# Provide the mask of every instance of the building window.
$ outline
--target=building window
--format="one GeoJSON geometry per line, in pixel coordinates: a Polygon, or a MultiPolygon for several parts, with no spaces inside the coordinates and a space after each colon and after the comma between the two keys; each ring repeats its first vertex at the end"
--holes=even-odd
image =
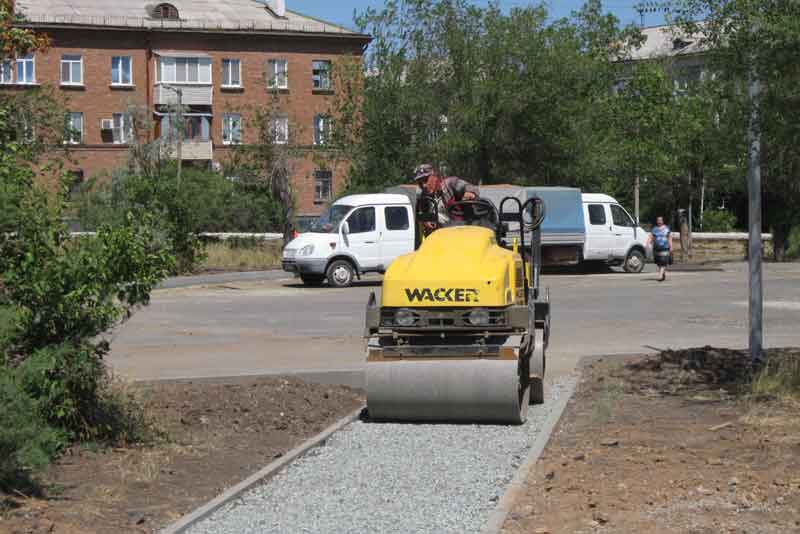
{"type": "Polygon", "coordinates": [[[0,84],[13,84],[13,68],[11,60],[4,60],[0,62],[0,84]]]}
{"type": "Polygon", "coordinates": [[[77,112],[71,112],[67,114],[66,119],[64,142],[68,144],[81,144],[83,141],[83,113],[77,112]]]}
{"type": "Polygon", "coordinates": [[[170,4],[164,3],[157,5],[154,9],[153,14],[153,18],[159,19],[172,20],[179,20],[179,13],[176,7],[170,4]]]}
{"type": "Polygon", "coordinates": [[[272,89],[288,89],[288,61],[284,59],[268,60],[268,87],[272,89]]]}
{"type": "Polygon", "coordinates": [[[209,130],[210,122],[208,116],[184,116],[185,127],[184,130],[184,141],[205,142],[209,141],[209,130]]]}
{"type": "Polygon", "coordinates": [[[81,193],[84,181],[84,171],[80,169],[68,171],[69,181],[68,185],[69,189],[70,198],[74,200],[81,193]]]}
{"type": "Polygon", "coordinates": [[[133,84],[132,76],[132,58],[128,56],[116,56],[112,58],[112,85],[121,85],[128,86],[133,84]]]}
{"type": "Polygon", "coordinates": [[[33,54],[28,54],[16,59],[17,83],[20,84],[36,84],[35,75],[35,58],[33,54]]]}
{"type": "Polygon", "coordinates": [[[113,140],[114,144],[126,144],[130,142],[133,136],[133,126],[132,117],[126,113],[113,113],[113,140]]]}
{"type": "Polygon", "coordinates": [[[239,59],[222,59],[222,87],[241,87],[241,65],[239,59]]]}
{"type": "Polygon", "coordinates": [[[242,126],[241,115],[232,113],[223,115],[223,144],[240,144],[242,139],[242,126]]]}
{"type": "Polygon", "coordinates": [[[324,145],[330,143],[331,129],[332,122],[330,117],[323,115],[316,115],[314,119],[314,145],[324,145]]]}
{"type": "Polygon", "coordinates": [[[61,59],[61,85],[83,85],[83,79],[82,75],[83,65],[82,56],[78,55],[64,55],[61,59]]]}
{"type": "Polygon", "coordinates": [[[287,144],[289,137],[289,124],[288,117],[274,117],[271,124],[273,139],[274,144],[287,144]]]}
{"type": "Polygon", "coordinates": [[[312,61],[312,71],[313,89],[318,90],[330,90],[332,85],[331,82],[331,62],[326,60],[312,61]]]}
{"type": "Polygon", "coordinates": [[[331,200],[332,196],[332,172],[327,170],[318,170],[314,172],[315,184],[315,192],[314,201],[319,203],[331,200]]]}
{"type": "Polygon", "coordinates": [[[183,58],[163,57],[159,59],[158,82],[171,83],[208,84],[212,83],[211,68],[211,60],[208,58],[183,58]]]}

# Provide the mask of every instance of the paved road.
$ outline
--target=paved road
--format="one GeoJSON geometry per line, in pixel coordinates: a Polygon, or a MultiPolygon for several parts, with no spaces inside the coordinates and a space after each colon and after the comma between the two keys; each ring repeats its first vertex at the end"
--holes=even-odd
{"type": "MultiPolygon", "coordinates": [[[[349,289],[307,288],[272,273],[268,277],[252,275],[243,278],[218,277],[207,280],[208,286],[164,289],[154,292],[151,305],[138,313],[115,334],[110,361],[117,372],[134,379],[196,378],[297,371],[344,371],[340,376],[359,377],[364,357],[362,340],[364,307],[370,291],[380,291],[378,278],[349,289]]],[[[569,371],[582,356],[604,354],[635,353],[658,349],[706,345],[743,347],[747,345],[746,264],[730,264],[720,272],[680,272],[664,283],[657,282],[652,271],[639,275],[616,273],[585,275],[552,274],[544,276],[544,284],[550,288],[553,305],[553,332],[548,359],[548,372],[553,378],[569,371]]],[[[800,345],[800,264],[765,266],[765,341],[768,346],[800,345]]]]}

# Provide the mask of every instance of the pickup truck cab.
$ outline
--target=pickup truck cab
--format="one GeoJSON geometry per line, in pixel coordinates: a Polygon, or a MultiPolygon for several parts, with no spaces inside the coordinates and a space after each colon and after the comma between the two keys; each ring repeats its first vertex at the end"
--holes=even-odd
{"type": "Polygon", "coordinates": [[[586,231],[586,238],[583,250],[583,261],[601,261],[613,265],[621,265],[626,272],[637,273],[642,271],[646,262],[647,233],[639,227],[627,212],[613,197],[603,194],[584,194],[582,196],[583,212],[586,231]]]}
{"type": "Polygon", "coordinates": [[[395,258],[413,251],[415,244],[415,228],[413,208],[408,196],[399,194],[362,194],[346,196],[334,202],[324,214],[311,226],[310,231],[299,235],[284,248],[282,261],[283,271],[298,274],[305,285],[321,285],[326,279],[332,287],[348,287],[362,274],[372,272],[383,273],[395,258]]]}

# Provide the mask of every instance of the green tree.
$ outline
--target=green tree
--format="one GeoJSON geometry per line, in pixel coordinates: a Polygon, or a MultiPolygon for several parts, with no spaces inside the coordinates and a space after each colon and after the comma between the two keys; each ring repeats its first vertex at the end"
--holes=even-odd
{"type": "Polygon", "coordinates": [[[800,66],[797,61],[797,52],[800,48],[800,4],[791,0],[775,0],[767,2],[755,0],[685,0],[681,2],[682,14],[678,21],[686,32],[693,35],[707,45],[709,63],[723,87],[723,96],[718,106],[722,126],[736,151],[727,162],[739,182],[745,183],[746,155],[745,139],[750,109],[746,87],[748,75],[752,71],[761,84],[761,96],[755,103],[759,108],[762,149],[761,155],[764,207],[763,213],[765,227],[774,233],[775,259],[783,259],[788,246],[788,237],[792,227],[800,224],[800,213],[796,208],[800,199],[800,154],[796,149],[800,133],[800,124],[794,119],[800,111],[800,100],[797,89],[800,85],[800,66]],[[703,23],[693,22],[702,17],[703,23]]]}

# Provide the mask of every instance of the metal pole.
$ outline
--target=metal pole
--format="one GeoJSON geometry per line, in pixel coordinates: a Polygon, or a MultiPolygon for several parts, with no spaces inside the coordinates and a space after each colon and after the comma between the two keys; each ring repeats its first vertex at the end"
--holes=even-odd
{"type": "Polygon", "coordinates": [[[748,73],[748,93],[750,112],[747,137],[748,157],[749,231],[749,246],[748,250],[749,268],[749,287],[750,291],[749,300],[749,345],[751,360],[756,361],[761,360],[763,347],[763,323],[762,246],[761,182],[760,159],[761,141],[759,107],[760,84],[756,71],[756,65],[753,58],[748,73]]]}
{"type": "Polygon", "coordinates": [[[179,129],[177,143],[177,185],[179,189],[181,184],[182,162],[182,149],[183,139],[185,132],[185,127],[183,123],[182,106],[182,89],[179,88],[175,89],[178,99],[178,107],[177,111],[178,125],[179,129]]]}
{"type": "Polygon", "coordinates": [[[640,223],[640,177],[638,172],[635,177],[634,188],[634,202],[635,220],[637,227],[640,223]]]}

